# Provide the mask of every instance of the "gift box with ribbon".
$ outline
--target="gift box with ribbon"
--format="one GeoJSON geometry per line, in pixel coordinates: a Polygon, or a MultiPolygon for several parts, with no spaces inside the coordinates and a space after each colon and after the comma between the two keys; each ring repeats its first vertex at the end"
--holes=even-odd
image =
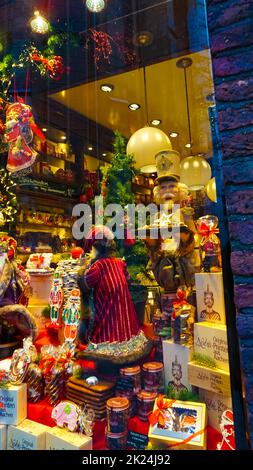
{"type": "Polygon", "coordinates": [[[164,396],[160,395],[156,400],[153,411],[149,416],[150,427],[149,432],[149,441],[154,445],[165,449],[180,450],[206,450],[206,405],[203,403],[187,402],[176,400],[172,400],[164,396]]]}

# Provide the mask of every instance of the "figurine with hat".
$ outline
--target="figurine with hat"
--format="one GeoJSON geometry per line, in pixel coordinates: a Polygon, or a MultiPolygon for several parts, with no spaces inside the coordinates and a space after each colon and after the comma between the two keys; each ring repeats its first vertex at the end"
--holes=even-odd
{"type": "Polygon", "coordinates": [[[138,320],[128,286],[127,279],[128,275],[125,261],[116,257],[116,249],[113,234],[107,226],[94,226],[87,235],[84,249],[86,253],[92,251],[90,266],[79,273],[79,277],[78,284],[82,294],[83,302],[87,305],[87,298],[91,309],[83,315],[79,332],[79,338],[80,342],[89,342],[86,351],[92,351],[94,355],[98,357],[100,350],[109,356],[113,351],[114,346],[117,350],[117,354],[123,356],[123,352],[128,350],[132,354],[130,344],[134,343],[139,346],[139,351],[136,350],[136,354],[144,355],[147,340],[140,328],[138,320]]]}
{"type": "Polygon", "coordinates": [[[150,249],[150,253],[154,275],[159,285],[167,291],[176,291],[180,285],[185,285],[190,287],[194,285],[195,265],[194,246],[195,248],[194,232],[184,221],[183,211],[181,209],[183,201],[187,198],[189,191],[186,185],[180,183],[180,161],[179,154],[173,150],[160,152],[155,156],[156,160],[158,177],[155,182],[154,195],[156,204],[160,206],[158,218],[154,222],[158,228],[173,226],[172,213],[175,221],[178,221],[179,226],[178,235],[176,232],[171,238],[163,239],[161,232],[158,240],[147,239],[147,243],[150,249]],[[173,210],[173,206],[178,205],[177,211],[173,210]]]}

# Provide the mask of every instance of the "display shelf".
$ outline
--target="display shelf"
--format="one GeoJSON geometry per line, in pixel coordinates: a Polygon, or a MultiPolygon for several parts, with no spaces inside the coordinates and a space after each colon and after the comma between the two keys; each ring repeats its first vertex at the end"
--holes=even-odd
{"type": "Polygon", "coordinates": [[[16,225],[22,227],[29,227],[34,229],[38,229],[40,227],[44,229],[45,228],[51,229],[52,228],[57,228],[61,229],[70,230],[71,232],[72,227],[68,227],[68,226],[52,224],[52,225],[43,224],[39,224],[27,222],[20,222],[16,225]]]}
{"type": "Polygon", "coordinates": [[[17,187],[16,188],[16,194],[22,197],[27,198],[27,204],[29,204],[29,208],[31,208],[31,199],[40,206],[46,205],[46,206],[63,208],[67,207],[72,206],[78,203],[79,199],[78,197],[75,198],[49,192],[39,191],[35,189],[33,190],[29,190],[17,187]]]}
{"type": "Polygon", "coordinates": [[[57,155],[46,154],[42,152],[37,150],[37,152],[40,158],[47,159],[49,159],[57,161],[57,160],[60,161],[69,163],[73,165],[76,165],[76,161],[69,160],[65,158],[61,158],[56,156],[57,155]]]}
{"type": "Polygon", "coordinates": [[[78,186],[77,182],[75,181],[67,181],[63,179],[59,179],[57,176],[53,175],[48,175],[40,174],[36,172],[34,172],[32,176],[32,179],[35,180],[39,180],[47,182],[58,183],[56,184],[62,185],[73,188],[77,188],[78,186]]]}
{"type": "Polygon", "coordinates": [[[132,187],[134,192],[137,193],[142,194],[151,195],[152,191],[153,188],[149,186],[139,185],[135,183],[132,183],[132,187]]]}

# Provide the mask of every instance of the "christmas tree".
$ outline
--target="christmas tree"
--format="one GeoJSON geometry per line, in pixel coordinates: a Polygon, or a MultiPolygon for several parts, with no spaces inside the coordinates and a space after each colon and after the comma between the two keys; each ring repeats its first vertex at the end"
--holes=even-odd
{"type": "MultiPolygon", "coordinates": [[[[105,198],[104,203],[105,207],[110,204],[118,204],[123,208],[127,209],[127,205],[135,203],[135,196],[132,189],[132,181],[137,172],[134,165],[134,157],[126,154],[126,145],[124,137],[121,136],[119,132],[115,132],[114,151],[114,156],[110,167],[105,168],[103,171],[104,178],[102,184],[102,194],[105,198]]],[[[142,272],[146,272],[146,268],[148,261],[148,252],[143,241],[138,239],[134,240],[133,234],[135,230],[135,227],[132,228],[132,233],[126,229],[126,218],[121,222],[125,224],[125,236],[124,240],[117,240],[117,246],[118,256],[123,257],[126,261],[129,273],[134,280],[136,280],[137,275],[142,272]]]]}
{"type": "Polygon", "coordinates": [[[5,229],[10,234],[11,228],[15,224],[17,216],[17,201],[16,196],[14,192],[14,189],[16,185],[12,179],[10,173],[3,168],[0,171],[0,228],[1,230],[5,229]]]}

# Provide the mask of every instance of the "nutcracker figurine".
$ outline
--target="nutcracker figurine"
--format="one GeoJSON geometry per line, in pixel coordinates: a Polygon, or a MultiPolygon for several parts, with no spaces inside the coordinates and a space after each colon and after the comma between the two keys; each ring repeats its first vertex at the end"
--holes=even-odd
{"type": "Polygon", "coordinates": [[[57,325],[59,317],[60,309],[62,305],[63,301],[63,283],[62,279],[58,273],[56,273],[50,293],[49,303],[50,307],[50,315],[51,323],[57,325]]]}
{"type": "Polygon", "coordinates": [[[71,342],[75,341],[77,334],[78,326],[80,318],[80,293],[79,289],[74,289],[71,293],[69,300],[63,312],[62,318],[65,325],[64,330],[64,334],[65,340],[71,342]]]}

